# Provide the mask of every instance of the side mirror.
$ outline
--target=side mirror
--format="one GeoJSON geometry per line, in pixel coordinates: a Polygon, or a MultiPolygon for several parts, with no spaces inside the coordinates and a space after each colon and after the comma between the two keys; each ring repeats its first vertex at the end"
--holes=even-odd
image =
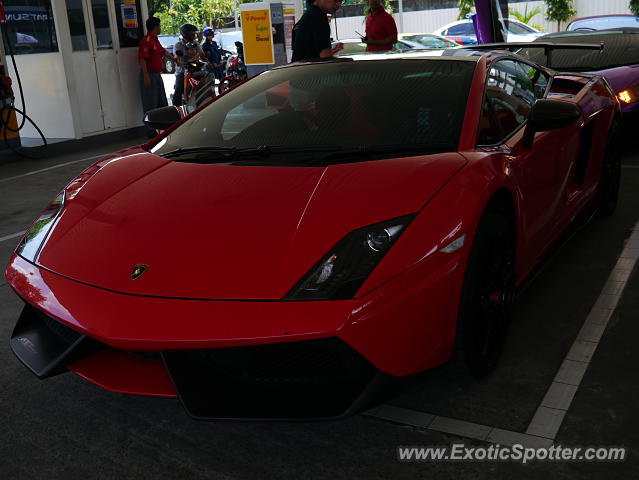
{"type": "Polygon", "coordinates": [[[522,142],[527,148],[531,148],[533,143],[534,137],[536,132],[557,129],[569,126],[575,124],[581,116],[581,112],[575,104],[559,100],[540,99],[536,101],[531,110],[528,118],[523,137],[522,142]]]}
{"type": "Polygon", "coordinates": [[[145,114],[144,123],[149,127],[158,130],[165,130],[181,119],[181,116],[178,110],[175,106],[166,106],[150,110],[145,114]]]}

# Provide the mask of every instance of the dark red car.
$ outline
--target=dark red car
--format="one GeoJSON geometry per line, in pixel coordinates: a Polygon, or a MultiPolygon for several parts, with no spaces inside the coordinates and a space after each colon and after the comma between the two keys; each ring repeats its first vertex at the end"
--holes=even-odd
{"type": "Polygon", "coordinates": [[[392,54],[288,66],[266,72],[240,85],[171,126],[179,116],[172,106],[148,113],[148,125],[166,131],[150,143],[114,153],[91,166],[68,184],[28,230],[6,268],[6,279],[26,304],[10,340],[16,356],[40,378],[68,370],[110,391],[180,398],[190,415],[197,418],[297,418],[338,417],[362,409],[383,379],[424,371],[460,354],[477,377],[488,374],[496,365],[505,340],[513,294],[576,217],[597,208],[608,215],[615,209],[620,173],[618,142],[619,105],[605,80],[595,75],[558,74],[509,53],[450,50],[439,52],[392,54]]]}
{"type": "Polygon", "coordinates": [[[538,38],[535,42],[556,44],[549,59],[542,48],[535,48],[531,45],[522,49],[519,54],[533,61],[564,72],[583,72],[596,74],[606,78],[617,98],[624,114],[629,113],[639,112],[639,28],[625,28],[606,30],[562,32],[548,34],[538,38]],[[599,50],[562,49],[562,45],[567,44],[600,44],[603,48],[599,50]]]}

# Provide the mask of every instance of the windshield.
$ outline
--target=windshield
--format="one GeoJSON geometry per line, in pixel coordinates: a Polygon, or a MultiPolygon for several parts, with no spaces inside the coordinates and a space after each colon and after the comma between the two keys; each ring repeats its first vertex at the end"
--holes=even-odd
{"type": "Polygon", "coordinates": [[[471,79],[476,63],[472,61],[436,59],[386,59],[382,61],[342,61],[286,67],[261,74],[213,102],[173,131],[151,151],[159,155],[182,149],[257,149],[262,152],[290,151],[292,147],[307,151],[310,145],[325,153],[328,146],[343,149],[364,148],[368,151],[381,147],[392,156],[392,146],[405,150],[413,145],[421,150],[455,151],[471,79]]]}
{"type": "Polygon", "coordinates": [[[504,20],[507,29],[510,33],[517,34],[526,34],[537,33],[536,30],[524,24],[510,20],[504,20]]]}
{"type": "Polygon", "coordinates": [[[639,27],[639,18],[631,16],[608,16],[606,17],[599,17],[583,19],[574,21],[568,26],[568,30],[572,31],[580,29],[589,30],[601,30],[613,28],[620,28],[624,27],[637,28],[639,27]]]}
{"type": "Polygon", "coordinates": [[[414,42],[422,46],[430,48],[448,48],[453,47],[458,45],[458,44],[450,40],[432,35],[422,34],[413,35],[401,36],[402,40],[406,40],[412,42],[414,42]]]}
{"type": "Polygon", "coordinates": [[[594,34],[585,33],[579,34],[573,33],[560,36],[550,36],[537,39],[538,42],[549,42],[557,44],[567,43],[590,44],[597,44],[604,43],[604,51],[594,50],[567,50],[557,49],[552,52],[550,66],[542,48],[525,48],[517,52],[539,64],[558,70],[569,71],[595,71],[625,65],[639,64],[639,34],[635,34],[615,32],[599,32],[594,34]]]}

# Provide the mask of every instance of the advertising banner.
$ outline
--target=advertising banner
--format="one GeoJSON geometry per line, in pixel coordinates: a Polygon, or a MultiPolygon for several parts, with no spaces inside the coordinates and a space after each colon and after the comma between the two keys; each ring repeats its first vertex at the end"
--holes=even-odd
{"type": "Polygon", "coordinates": [[[272,34],[271,15],[269,5],[264,3],[241,4],[241,22],[243,39],[245,63],[247,65],[270,65],[275,63],[272,34]]]}

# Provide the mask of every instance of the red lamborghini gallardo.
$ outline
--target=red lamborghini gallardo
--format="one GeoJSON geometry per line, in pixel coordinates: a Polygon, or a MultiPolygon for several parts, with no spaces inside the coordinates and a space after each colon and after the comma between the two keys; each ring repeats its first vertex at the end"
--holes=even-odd
{"type": "Polygon", "coordinates": [[[618,147],[619,106],[605,79],[592,75],[556,73],[506,52],[448,51],[383,55],[286,66],[256,76],[182,119],[172,106],[147,113],[147,124],[164,132],[150,143],[113,154],[95,163],[67,185],[29,228],[5,270],[9,283],[26,304],[10,340],[15,355],[40,378],[68,370],[111,391],[178,398],[194,418],[302,418],[337,417],[361,410],[384,378],[421,372],[459,355],[477,377],[487,375],[496,365],[505,340],[513,294],[573,219],[597,208],[606,215],[615,209],[620,171],[618,147]]]}

